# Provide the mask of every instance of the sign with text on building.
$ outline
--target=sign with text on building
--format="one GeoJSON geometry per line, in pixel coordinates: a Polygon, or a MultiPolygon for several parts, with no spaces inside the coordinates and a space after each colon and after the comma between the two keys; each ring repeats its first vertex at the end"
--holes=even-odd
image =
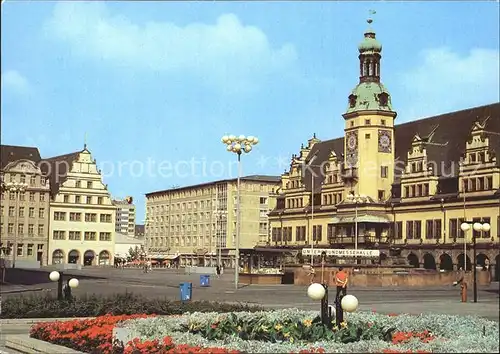
{"type": "Polygon", "coordinates": [[[332,249],[310,248],[302,248],[302,256],[321,256],[322,253],[325,252],[327,256],[340,257],[357,257],[376,258],[380,256],[380,250],[370,250],[338,249],[332,249]]]}

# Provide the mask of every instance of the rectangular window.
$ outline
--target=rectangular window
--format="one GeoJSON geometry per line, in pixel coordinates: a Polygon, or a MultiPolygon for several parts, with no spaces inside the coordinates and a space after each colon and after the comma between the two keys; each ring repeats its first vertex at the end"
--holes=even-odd
{"type": "Polygon", "coordinates": [[[35,200],[35,192],[30,192],[29,195],[29,200],[30,202],[34,202],[35,200]]]}
{"type": "Polygon", "coordinates": [[[100,232],[99,236],[99,240],[102,241],[111,241],[111,233],[109,232],[100,232]]]}
{"type": "Polygon", "coordinates": [[[71,212],[69,215],[69,220],[72,221],[81,221],[82,217],[81,213],[77,212],[71,212]]]}
{"type": "Polygon", "coordinates": [[[426,239],[434,239],[434,225],[433,220],[426,220],[426,239]]]}
{"type": "Polygon", "coordinates": [[[85,232],[84,235],[84,240],[89,241],[95,241],[96,239],[96,232],[85,232]]]}
{"type": "Polygon", "coordinates": [[[414,238],[414,222],[412,221],[407,221],[406,224],[406,238],[409,239],[409,240],[414,238]]]}
{"type": "Polygon", "coordinates": [[[66,213],[64,212],[54,212],[54,220],[59,221],[65,221],[66,219],[66,213]]]}
{"type": "Polygon", "coordinates": [[[109,223],[113,222],[112,221],[112,215],[110,214],[100,214],[100,222],[109,223]]]}
{"type": "Polygon", "coordinates": [[[64,195],[63,198],[63,202],[65,203],[69,203],[69,195],[64,195]]]}
{"type": "Polygon", "coordinates": [[[327,227],[327,238],[329,242],[331,242],[336,238],[335,231],[335,224],[328,224],[327,227]]]}
{"type": "Polygon", "coordinates": [[[33,249],[34,245],[32,244],[28,244],[27,249],[27,256],[33,256],[33,249]]]}
{"type": "Polygon", "coordinates": [[[28,235],[33,236],[34,234],[34,224],[28,224],[28,235]]]}
{"type": "Polygon", "coordinates": [[[450,237],[453,238],[457,238],[458,236],[458,228],[459,230],[458,220],[456,219],[450,219],[449,222],[449,227],[450,237]]]}
{"type": "Polygon", "coordinates": [[[65,240],[65,231],[54,230],[53,233],[53,240],[65,240]]]}
{"type": "Polygon", "coordinates": [[[378,193],[378,199],[381,201],[385,200],[385,191],[383,190],[379,190],[378,193]]]}
{"type": "Polygon", "coordinates": [[[77,240],[77,241],[81,240],[81,232],[79,231],[70,231],[69,234],[69,240],[77,240]]]}
{"type": "Polygon", "coordinates": [[[97,214],[93,213],[85,213],[85,221],[88,222],[97,222],[97,214]]]}
{"type": "Polygon", "coordinates": [[[30,207],[29,210],[29,216],[30,218],[34,218],[35,216],[35,209],[34,207],[30,207]]]}
{"type": "Polygon", "coordinates": [[[442,220],[440,219],[435,219],[434,222],[434,233],[435,239],[441,239],[442,233],[442,220]]]}
{"type": "Polygon", "coordinates": [[[44,208],[40,208],[39,211],[39,218],[44,218],[44,208]]]}
{"type": "Polygon", "coordinates": [[[39,224],[38,227],[38,234],[39,238],[41,236],[43,236],[44,232],[44,226],[43,224],[39,224]]]}
{"type": "Polygon", "coordinates": [[[313,241],[321,242],[322,240],[322,225],[317,225],[313,226],[313,241]]]}
{"type": "Polygon", "coordinates": [[[381,166],[381,178],[387,178],[388,176],[388,166],[381,166]]]}

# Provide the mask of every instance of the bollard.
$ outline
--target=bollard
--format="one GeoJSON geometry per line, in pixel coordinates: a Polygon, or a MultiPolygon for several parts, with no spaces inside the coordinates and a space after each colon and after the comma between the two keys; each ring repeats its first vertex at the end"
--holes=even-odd
{"type": "Polygon", "coordinates": [[[329,309],[328,298],[328,286],[326,283],[322,284],[325,290],[325,294],[323,298],[321,300],[321,320],[323,324],[324,325],[331,329],[332,320],[331,317],[331,313],[329,309]]]}
{"type": "Polygon", "coordinates": [[[462,282],[461,285],[461,302],[467,302],[467,284],[466,282],[462,282]]]}
{"type": "Polygon", "coordinates": [[[341,304],[343,296],[340,294],[339,294],[336,299],[336,326],[340,328],[341,323],[344,321],[344,317],[342,305],[341,304]]]}
{"type": "Polygon", "coordinates": [[[63,272],[59,272],[60,276],[58,280],[58,285],[57,290],[58,296],[58,300],[62,300],[63,298],[63,272]]]}

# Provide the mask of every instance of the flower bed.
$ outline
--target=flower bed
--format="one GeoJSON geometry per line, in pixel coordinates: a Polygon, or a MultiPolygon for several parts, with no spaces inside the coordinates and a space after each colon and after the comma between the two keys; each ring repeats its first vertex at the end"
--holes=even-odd
{"type": "Polygon", "coordinates": [[[498,335],[499,331],[498,323],[480,318],[442,315],[427,315],[413,316],[409,315],[389,316],[375,313],[359,312],[347,315],[347,322],[340,328],[330,331],[326,330],[319,321],[317,312],[288,309],[286,310],[250,313],[244,312],[226,314],[212,313],[200,313],[186,314],[176,318],[151,318],[128,321],[118,326],[129,332],[127,339],[136,338],[136,343],[149,340],[168,338],[177,344],[181,343],[193,347],[215,347],[249,353],[269,353],[356,352],[401,353],[466,352],[499,353],[498,335]]]}
{"type": "Polygon", "coordinates": [[[113,354],[178,353],[301,353],[364,352],[397,353],[468,352],[499,353],[498,337],[499,327],[498,323],[478,318],[441,315],[428,315],[414,316],[406,315],[392,316],[362,312],[347,315],[347,322],[332,330],[326,329],[319,320],[317,312],[291,309],[287,310],[251,313],[247,312],[229,313],[196,313],[165,317],[146,315],[101,316],[94,319],[39,323],[31,328],[31,337],[88,353],[113,354]],[[116,326],[127,335],[113,339],[113,330],[116,326]]]}

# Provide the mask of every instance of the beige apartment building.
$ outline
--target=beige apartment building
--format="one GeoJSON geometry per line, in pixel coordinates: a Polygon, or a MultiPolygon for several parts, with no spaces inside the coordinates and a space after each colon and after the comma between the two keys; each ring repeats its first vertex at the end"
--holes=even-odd
{"type": "Polygon", "coordinates": [[[102,177],[90,152],[85,145],[83,150],[68,154],[47,159],[43,161],[42,169],[47,168],[45,172],[50,178],[52,196],[50,206],[49,255],[49,264],[55,264],[66,263],[84,265],[104,265],[111,264],[114,251],[115,233],[115,221],[116,207],[112,202],[107,186],[103,182],[102,177]]]}
{"type": "Polygon", "coordinates": [[[116,199],[112,201],[116,208],[115,231],[118,233],[132,237],[136,236],[135,235],[136,209],[135,205],[131,201],[131,197],[128,197],[122,200],[116,199]]]}
{"type": "MultiPolygon", "coordinates": [[[[154,192],[146,194],[146,223],[145,227],[146,249],[151,257],[158,260],[176,260],[180,265],[197,266],[215,266],[219,256],[226,267],[234,267],[237,211],[237,179],[228,179],[213,182],[154,192]]],[[[268,213],[276,206],[275,196],[280,183],[280,177],[254,175],[241,178],[240,189],[241,207],[240,250],[251,249],[260,243],[269,241],[268,213]]]]}
{"type": "Polygon", "coordinates": [[[17,267],[22,267],[29,263],[34,264],[38,262],[42,265],[46,265],[48,260],[49,203],[50,198],[49,191],[49,183],[42,174],[39,164],[41,159],[38,149],[34,147],[0,145],[1,167],[1,195],[0,254],[1,258],[17,267]]]}

